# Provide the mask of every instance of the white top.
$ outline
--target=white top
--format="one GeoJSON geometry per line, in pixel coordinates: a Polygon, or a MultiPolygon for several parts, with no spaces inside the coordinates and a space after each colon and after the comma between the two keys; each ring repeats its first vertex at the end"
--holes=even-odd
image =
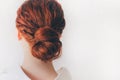
{"type": "MultiPolygon", "coordinates": [[[[20,66],[16,66],[11,68],[6,69],[0,73],[0,80],[31,80],[23,71],[20,66]]],[[[53,80],[72,80],[71,77],[71,76],[69,72],[66,68],[63,67],[58,70],[57,69],[58,76],[53,80]]]]}

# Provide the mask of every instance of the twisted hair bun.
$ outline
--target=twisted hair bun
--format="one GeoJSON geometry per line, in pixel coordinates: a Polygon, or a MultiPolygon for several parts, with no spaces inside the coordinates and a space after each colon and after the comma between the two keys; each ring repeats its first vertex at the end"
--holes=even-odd
{"type": "Polygon", "coordinates": [[[59,34],[56,32],[51,28],[46,26],[46,27],[39,28],[35,33],[34,38],[35,36],[35,42],[31,50],[32,50],[32,52],[33,56],[34,56],[41,59],[42,60],[46,61],[49,60],[56,59],[60,53],[62,44],[60,40],[59,39],[59,34]]]}
{"type": "Polygon", "coordinates": [[[58,58],[60,56],[62,44],[60,40],[59,41],[60,36],[62,33],[65,26],[65,21],[63,11],[61,5],[55,0],[26,0],[17,11],[16,26],[18,30],[26,40],[29,43],[32,55],[35,57],[44,61],[49,61],[58,58]]]}

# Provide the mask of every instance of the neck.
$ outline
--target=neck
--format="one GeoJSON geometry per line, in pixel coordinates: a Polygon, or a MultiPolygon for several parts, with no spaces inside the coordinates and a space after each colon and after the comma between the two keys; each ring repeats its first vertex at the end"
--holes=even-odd
{"type": "Polygon", "coordinates": [[[52,62],[44,62],[39,59],[36,58],[32,56],[33,55],[29,52],[26,52],[24,56],[24,59],[22,64],[21,67],[25,74],[32,80],[54,80],[55,78],[56,76],[57,78],[57,74],[53,66],[52,62]]]}
{"type": "Polygon", "coordinates": [[[57,78],[57,73],[54,68],[52,62],[46,62],[46,63],[42,61],[41,60],[34,57],[32,55],[30,51],[29,45],[28,44],[24,38],[23,39],[21,42],[24,52],[25,52],[24,55],[23,63],[22,63],[21,67],[25,74],[32,80],[54,80],[55,78],[56,76],[57,78]]]}

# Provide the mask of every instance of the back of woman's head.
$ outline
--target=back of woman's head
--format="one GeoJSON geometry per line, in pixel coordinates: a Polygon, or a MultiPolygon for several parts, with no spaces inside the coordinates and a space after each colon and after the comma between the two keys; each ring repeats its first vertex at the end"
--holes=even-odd
{"type": "Polygon", "coordinates": [[[50,61],[59,57],[61,53],[62,42],[59,39],[65,26],[65,21],[63,11],[60,4],[55,0],[29,0],[25,1],[19,9],[18,8],[16,22],[16,26],[18,30],[26,40],[29,43],[32,55],[37,58],[42,60],[43,61],[50,61]]]}

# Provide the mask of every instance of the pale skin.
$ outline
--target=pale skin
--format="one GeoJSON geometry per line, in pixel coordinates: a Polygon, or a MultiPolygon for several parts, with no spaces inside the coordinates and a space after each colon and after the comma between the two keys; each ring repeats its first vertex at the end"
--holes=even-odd
{"type": "Polygon", "coordinates": [[[30,51],[30,50],[29,46],[27,42],[24,38],[20,33],[19,31],[18,34],[18,40],[20,40],[23,46],[24,52],[24,59],[22,64],[21,67],[25,74],[32,80],[54,80],[57,76],[58,75],[54,68],[53,63],[52,62],[48,62],[46,63],[42,61],[41,60],[34,57],[32,55],[30,51]]]}

